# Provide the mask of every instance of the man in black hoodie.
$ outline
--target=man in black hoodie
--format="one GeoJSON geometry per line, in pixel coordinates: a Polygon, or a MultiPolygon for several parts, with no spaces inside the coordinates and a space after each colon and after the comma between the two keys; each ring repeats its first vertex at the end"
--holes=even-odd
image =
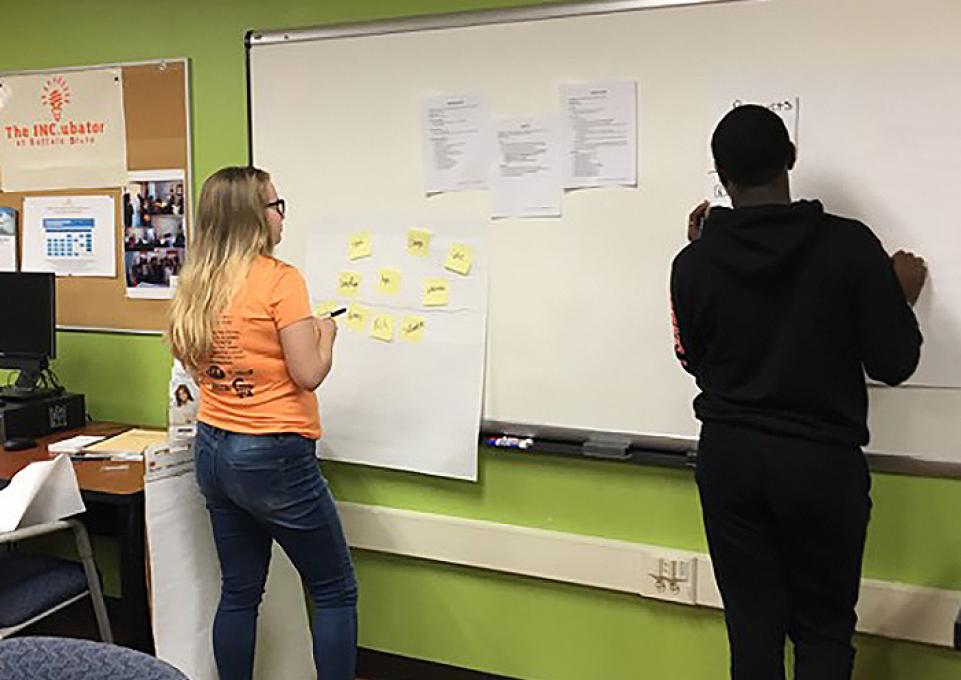
{"type": "Polygon", "coordinates": [[[696,477],[714,570],[725,606],[733,680],[783,680],[785,636],[795,643],[795,680],[831,680],[851,677],[854,653],[851,643],[866,529],[870,510],[870,478],[861,449],[868,441],[865,375],[893,386],[907,379],[917,367],[922,339],[912,309],[927,276],[923,260],[900,251],[891,259],[865,224],[825,213],[818,201],[791,202],[788,178],[797,154],[779,117],[761,106],[742,106],[728,113],[713,133],[712,149],[721,181],[731,197],[734,209],[697,207],[689,225],[690,244],[674,259],[671,280],[676,355],[701,390],[693,405],[702,424],[696,477]]]}

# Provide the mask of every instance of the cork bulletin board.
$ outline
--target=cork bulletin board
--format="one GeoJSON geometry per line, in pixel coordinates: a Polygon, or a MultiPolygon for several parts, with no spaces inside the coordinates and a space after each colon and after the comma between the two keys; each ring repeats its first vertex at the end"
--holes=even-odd
{"type": "MultiPolygon", "coordinates": [[[[123,100],[128,172],[171,169],[181,169],[185,172],[184,187],[190,187],[190,135],[189,131],[188,66],[185,58],[133,64],[120,65],[123,81],[123,100]]],[[[113,277],[57,277],[57,326],[62,329],[89,329],[140,332],[157,332],[165,329],[168,300],[127,298],[124,265],[124,220],[121,187],[105,187],[100,189],[86,189],[16,193],[0,193],[0,205],[18,210],[18,261],[22,262],[23,234],[23,201],[26,196],[95,195],[111,196],[114,200],[116,237],[116,269],[113,277]]],[[[185,192],[185,215],[189,215],[189,190],[185,192]]],[[[77,69],[50,69],[51,72],[77,69]]]]}

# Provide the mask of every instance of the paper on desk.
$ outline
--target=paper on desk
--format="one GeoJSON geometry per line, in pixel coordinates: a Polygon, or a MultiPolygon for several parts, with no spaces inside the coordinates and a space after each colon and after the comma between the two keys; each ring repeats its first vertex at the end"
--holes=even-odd
{"type": "Polygon", "coordinates": [[[51,460],[32,463],[14,475],[7,487],[0,492],[0,532],[8,532],[23,527],[49,522],[80,513],[85,511],[74,470],[68,456],[62,454],[51,460]]]}
{"type": "Polygon", "coordinates": [[[147,447],[153,444],[159,444],[166,443],[168,435],[167,431],[159,430],[132,429],[88,447],[84,450],[96,453],[105,453],[126,454],[131,453],[142,454],[147,447]]]}
{"type": "Polygon", "coordinates": [[[102,436],[91,436],[81,435],[49,444],[47,448],[50,453],[76,453],[106,438],[102,436]]]}

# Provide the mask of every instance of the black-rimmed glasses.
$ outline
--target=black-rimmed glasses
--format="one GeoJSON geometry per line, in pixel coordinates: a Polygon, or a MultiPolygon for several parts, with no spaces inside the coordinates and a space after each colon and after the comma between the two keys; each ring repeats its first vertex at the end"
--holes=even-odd
{"type": "Polygon", "coordinates": [[[285,199],[279,197],[277,200],[270,202],[265,205],[265,208],[274,208],[282,218],[285,217],[286,211],[286,206],[285,199]]]}

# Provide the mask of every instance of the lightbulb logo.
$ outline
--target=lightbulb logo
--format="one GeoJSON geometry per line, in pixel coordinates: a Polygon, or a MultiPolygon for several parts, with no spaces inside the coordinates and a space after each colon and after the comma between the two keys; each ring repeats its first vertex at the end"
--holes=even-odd
{"type": "Polygon", "coordinates": [[[41,96],[41,101],[43,105],[49,107],[52,115],[55,122],[60,122],[64,106],[70,103],[71,99],[71,91],[66,81],[63,77],[58,75],[48,79],[44,84],[41,96]]]}

